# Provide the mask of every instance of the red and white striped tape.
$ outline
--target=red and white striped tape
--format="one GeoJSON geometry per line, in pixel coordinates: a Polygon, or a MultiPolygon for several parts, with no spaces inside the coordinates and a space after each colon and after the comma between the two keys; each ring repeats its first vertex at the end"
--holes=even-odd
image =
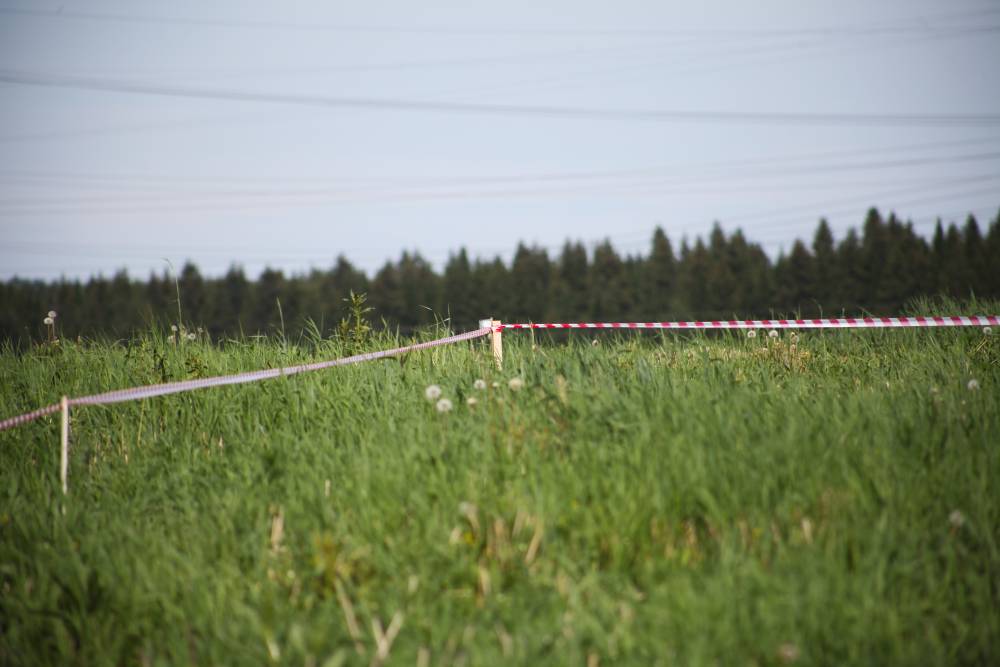
{"type": "Polygon", "coordinates": [[[834,318],[808,319],[679,321],[657,322],[594,322],[572,323],[525,323],[503,324],[494,327],[494,331],[526,329],[661,329],[684,330],[739,329],[824,329],[869,328],[946,327],[981,326],[1000,325],[1000,316],[943,316],[939,317],[898,317],[834,318]]]}
{"type": "MultiPolygon", "coordinates": [[[[338,359],[284,368],[268,369],[225,376],[221,376],[124,389],[69,399],[68,406],[109,404],[189,391],[211,387],[246,383],[373,360],[476,338],[488,335],[491,331],[488,326],[476,330],[439,339],[388,350],[360,354],[338,359]]],[[[36,410],[0,421],[0,432],[34,420],[40,417],[60,411],[62,404],[56,403],[36,410]]]]}

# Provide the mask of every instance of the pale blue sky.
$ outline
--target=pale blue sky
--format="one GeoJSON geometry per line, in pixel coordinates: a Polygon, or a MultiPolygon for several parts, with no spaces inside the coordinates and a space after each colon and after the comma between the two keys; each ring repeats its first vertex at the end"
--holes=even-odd
{"type": "Polygon", "coordinates": [[[191,258],[208,274],[219,274],[236,261],[254,276],[266,265],[296,272],[329,265],[340,252],[370,273],[405,249],[417,250],[438,266],[460,245],[479,256],[509,255],[519,239],[557,249],[567,237],[592,243],[608,236],[622,252],[645,252],[654,225],[662,225],[673,240],[707,231],[716,219],[729,231],[737,227],[775,253],[795,236],[810,236],[819,215],[828,216],[836,233],[858,223],[870,204],[893,210],[928,232],[936,216],[994,218],[1000,204],[1000,1],[702,2],[417,3],[97,1],[0,3],[0,277],[84,277],[125,267],[136,277],[191,258]],[[660,113],[694,111],[693,118],[660,113]]]}

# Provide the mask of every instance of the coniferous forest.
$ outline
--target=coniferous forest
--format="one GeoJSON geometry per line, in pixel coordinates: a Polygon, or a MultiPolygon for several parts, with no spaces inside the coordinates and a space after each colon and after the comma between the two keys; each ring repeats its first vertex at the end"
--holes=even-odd
{"type": "Polygon", "coordinates": [[[659,321],[671,319],[826,315],[895,314],[913,297],[943,295],[959,298],[1000,298],[1000,214],[983,229],[973,216],[960,225],[939,223],[929,241],[893,215],[885,217],[872,208],[860,227],[835,240],[827,223],[821,219],[809,244],[797,239],[789,251],[772,260],[759,245],[739,231],[727,233],[717,224],[706,239],[673,241],[656,228],[647,254],[623,256],[607,241],[588,251],[581,242],[567,242],[557,255],[519,243],[512,261],[470,259],[465,249],[453,254],[440,274],[418,254],[406,252],[369,277],[340,255],[329,270],[289,276],[269,268],[253,281],[236,265],[221,277],[206,278],[189,262],[175,278],[165,272],[140,281],[123,272],[87,280],[46,282],[12,279],[0,285],[0,339],[22,344],[45,336],[44,318],[49,309],[58,311],[58,328],[62,336],[127,336],[135,330],[182,321],[190,327],[201,326],[214,337],[273,333],[283,326],[288,335],[299,333],[310,319],[326,335],[346,314],[345,300],[351,292],[366,294],[372,321],[407,331],[448,317],[453,330],[473,328],[481,317],[495,316],[506,321],[659,321]]]}

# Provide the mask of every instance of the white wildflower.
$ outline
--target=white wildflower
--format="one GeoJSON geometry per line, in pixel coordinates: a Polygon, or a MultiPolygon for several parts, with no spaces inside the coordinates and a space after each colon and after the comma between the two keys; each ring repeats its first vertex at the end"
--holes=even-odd
{"type": "Polygon", "coordinates": [[[478,399],[474,397],[468,397],[466,401],[466,402],[469,407],[473,407],[477,405],[478,403],[478,399]]]}
{"type": "Polygon", "coordinates": [[[980,385],[976,379],[970,379],[966,386],[969,391],[975,391],[979,389],[980,385]]]}
{"type": "Polygon", "coordinates": [[[520,378],[512,378],[508,383],[508,387],[513,391],[520,391],[524,386],[524,381],[520,378]]]}
{"type": "Polygon", "coordinates": [[[961,511],[956,509],[949,514],[948,520],[951,526],[956,529],[961,527],[965,524],[965,519],[964,515],[961,511]]]}
{"type": "Polygon", "coordinates": [[[778,649],[778,657],[781,662],[785,664],[790,664],[798,660],[801,654],[800,650],[794,643],[784,643],[778,649]]]}
{"type": "Polygon", "coordinates": [[[435,384],[432,384],[427,386],[424,393],[427,400],[432,401],[436,400],[441,397],[442,392],[441,387],[435,384]]]}
{"type": "Polygon", "coordinates": [[[48,317],[44,318],[43,323],[46,325],[50,325],[54,324],[54,321],[52,317],[48,317]]]}
{"type": "Polygon", "coordinates": [[[481,391],[487,389],[487,384],[484,380],[480,379],[476,379],[473,384],[475,389],[481,391]]]}
{"type": "Polygon", "coordinates": [[[992,335],[993,331],[991,327],[989,326],[984,326],[982,330],[984,335],[988,335],[986,336],[992,335]]]}
{"type": "Polygon", "coordinates": [[[768,336],[771,338],[777,338],[779,335],[778,331],[774,329],[773,329],[768,332],[768,336]]]}
{"type": "Polygon", "coordinates": [[[52,319],[54,320],[57,316],[57,312],[53,310],[49,310],[47,314],[47,317],[52,319]]]}
{"type": "Polygon", "coordinates": [[[178,329],[177,325],[171,325],[171,331],[175,333],[179,330],[178,329]]]}
{"type": "Polygon", "coordinates": [[[493,389],[498,389],[500,386],[499,382],[495,381],[491,385],[493,389]]]}
{"type": "Polygon", "coordinates": [[[192,341],[196,340],[197,335],[193,332],[191,332],[187,334],[187,340],[192,341]]]}
{"type": "Polygon", "coordinates": [[[593,347],[594,347],[598,346],[600,342],[599,339],[595,338],[596,339],[593,339],[591,343],[593,347]]]}
{"type": "Polygon", "coordinates": [[[751,329],[747,331],[747,337],[751,339],[756,338],[757,334],[757,332],[755,329],[751,329]]]}
{"type": "Polygon", "coordinates": [[[446,398],[442,398],[436,402],[436,408],[439,413],[445,413],[451,411],[453,407],[452,402],[446,398]]]}

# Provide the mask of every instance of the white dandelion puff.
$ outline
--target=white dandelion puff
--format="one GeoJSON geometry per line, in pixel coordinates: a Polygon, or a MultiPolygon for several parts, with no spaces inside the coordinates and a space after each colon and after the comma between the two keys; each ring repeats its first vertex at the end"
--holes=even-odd
{"type": "Polygon", "coordinates": [[[755,329],[751,329],[747,331],[747,337],[751,339],[756,338],[757,336],[757,332],[755,329]]]}
{"type": "Polygon", "coordinates": [[[436,402],[436,410],[440,413],[445,413],[451,411],[453,407],[452,402],[446,398],[442,398],[436,402]]]}
{"type": "Polygon", "coordinates": [[[498,389],[500,386],[499,382],[495,381],[491,385],[493,389],[498,389]]]}
{"type": "Polygon", "coordinates": [[[187,340],[192,341],[196,340],[197,335],[193,332],[187,334],[187,340]]]}
{"type": "Polygon", "coordinates": [[[778,331],[774,329],[772,329],[768,332],[768,336],[771,338],[777,338],[779,335],[778,331]]]}
{"type": "Polygon", "coordinates": [[[57,313],[55,310],[51,310],[47,312],[47,317],[53,319],[53,320],[57,317],[57,313]]]}
{"type": "Polygon", "coordinates": [[[593,347],[594,347],[598,346],[600,342],[599,339],[595,338],[596,339],[593,339],[591,343],[593,347]]]}
{"type": "Polygon", "coordinates": [[[171,325],[171,331],[175,333],[179,330],[178,329],[177,325],[171,325]]]}
{"type": "Polygon", "coordinates": [[[962,527],[965,523],[965,519],[964,515],[961,511],[956,509],[949,514],[948,520],[951,526],[957,529],[962,527]]]}
{"type": "Polygon", "coordinates": [[[790,341],[793,345],[797,343],[799,339],[799,335],[798,334],[793,332],[790,336],[790,341]]]}
{"type": "Polygon", "coordinates": [[[478,403],[478,399],[474,397],[468,397],[466,401],[466,402],[469,407],[473,407],[477,405],[478,403]]]}
{"type": "Polygon", "coordinates": [[[986,336],[992,335],[993,331],[991,327],[989,326],[984,326],[982,330],[984,335],[988,335],[986,336]]]}
{"type": "Polygon", "coordinates": [[[487,388],[487,384],[484,380],[480,379],[476,379],[473,384],[474,388],[477,390],[482,391],[487,388]]]}
{"type": "Polygon", "coordinates": [[[43,323],[46,325],[50,325],[54,324],[54,321],[52,317],[48,317],[44,318],[43,323]]]}
{"type": "Polygon", "coordinates": [[[797,645],[790,643],[784,643],[779,647],[777,652],[779,660],[784,664],[790,664],[796,662],[801,655],[801,652],[797,645]]]}
{"type": "Polygon", "coordinates": [[[520,391],[524,386],[524,381],[520,378],[512,378],[508,383],[508,387],[513,391],[520,391]]]}
{"type": "Polygon", "coordinates": [[[977,391],[980,387],[979,382],[975,379],[970,379],[966,386],[969,391],[977,391]]]}
{"type": "Polygon", "coordinates": [[[441,397],[442,393],[441,387],[435,384],[432,384],[427,386],[424,393],[427,400],[432,401],[436,400],[441,397]]]}

